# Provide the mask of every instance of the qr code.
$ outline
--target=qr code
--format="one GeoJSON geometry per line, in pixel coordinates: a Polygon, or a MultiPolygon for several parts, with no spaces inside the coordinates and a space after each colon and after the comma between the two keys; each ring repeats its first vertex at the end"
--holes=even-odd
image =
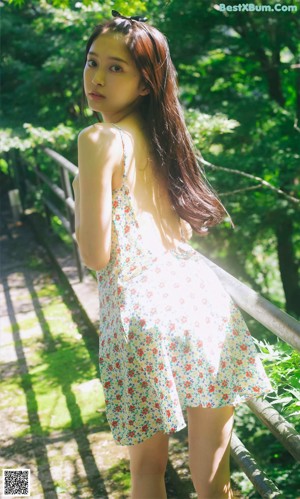
{"type": "Polygon", "coordinates": [[[30,469],[3,469],[3,496],[30,496],[30,469]]]}

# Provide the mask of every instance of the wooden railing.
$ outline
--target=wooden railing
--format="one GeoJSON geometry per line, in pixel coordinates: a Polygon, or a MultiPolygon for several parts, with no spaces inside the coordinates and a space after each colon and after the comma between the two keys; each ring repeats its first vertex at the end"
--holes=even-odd
{"type": "MultiPolygon", "coordinates": [[[[48,199],[43,195],[42,202],[44,203],[45,211],[50,225],[50,213],[56,215],[60,220],[65,229],[72,239],[73,247],[79,279],[82,282],[86,273],[84,264],[81,259],[75,233],[75,222],[74,218],[75,208],[74,194],[72,188],[69,174],[71,174],[75,177],[79,169],[72,163],[56,152],[48,148],[44,148],[44,153],[54,160],[55,163],[59,165],[60,169],[61,187],[55,184],[43,173],[42,173],[37,164],[33,169],[36,175],[37,181],[37,185],[41,188],[42,184],[46,184],[52,191],[64,204],[66,213],[64,214],[48,199]]],[[[31,192],[35,192],[36,186],[31,183],[26,178],[26,186],[31,192]]]]}
{"type": "MultiPolygon", "coordinates": [[[[300,352],[300,323],[288,314],[284,312],[217,265],[202,255],[212,269],[216,272],[226,289],[238,306],[282,340],[300,352]]],[[[81,282],[85,277],[85,268],[79,253],[74,230],[74,220],[75,204],[69,174],[76,175],[79,169],[58,153],[48,148],[44,148],[45,154],[52,159],[60,167],[61,187],[55,184],[36,166],[34,170],[39,188],[42,188],[42,184],[46,184],[52,191],[65,205],[66,213],[64,214],[49,200],[44,195],[42,199],[49,220],[50,212],[54,214],[61,220],[62,224],[72,239],[78,273],[81,282]]],[[[250,409],[281,443],[296,460],[300,462],[300,436],[292,425],[267,401],[257,398],[246,402],[250,409]]],[[[231,456],[253,484],[258,493],[263,497],[268,499],[285,498],[275,484],[268,478],[247,449],[233,431],[231,442],[231,456]]],[[[34,192],[37,188],[27,180],[26,185],[28,189],[34,192]]]]}

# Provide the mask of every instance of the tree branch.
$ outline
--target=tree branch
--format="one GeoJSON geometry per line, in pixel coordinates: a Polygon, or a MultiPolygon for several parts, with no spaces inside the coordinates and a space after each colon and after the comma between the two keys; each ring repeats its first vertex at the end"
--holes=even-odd
{"type": "Polygon", "coordinates": [[[295,118],[294,125],[295,130],[299,132],[300,132],[300,128],[298,126],[298,120],[299,119],[295,118]]]}
{"type": "Polygon", "coordinates": [[[252,190],[255,190],[263,186],[260,184],[256,186],[251,186],[226,192],[218,192],[218,195],[223,196],[228,196],[239,193],[252,190]]]}
{"type": "MultiPolygon", "coordinates": [[[[230,168],[227,168],[215,165],[205,160],[202,156],[199,160],[204,166],[212,169],[224,171],[242,176],[259,182],[260,184],[259,186],[255,186],[254,188],[263,187],[261,186],[267,187],[272,190],[285,197],[291,201],[295,203],[300,203],[300,199],[298,199],[290,195],[278,188],[277,188],[262,178],[245,172],[230,168]]],[[[225,194],[229,195],[230,193],[225,194]]]]}

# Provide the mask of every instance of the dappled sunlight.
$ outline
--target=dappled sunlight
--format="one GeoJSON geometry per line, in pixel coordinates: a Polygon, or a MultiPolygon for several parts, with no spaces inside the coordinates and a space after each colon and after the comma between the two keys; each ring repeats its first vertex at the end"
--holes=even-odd
{"type": "MultiPolygon", "coordinates": [[[[1,294],[3,331],[0,350],[2,379],[1,388],[6,397],[1,401],[2,425],[6,435],[2,448],[6,467],[29,467],[32,471],[32,492],[37,495],[47,495],[48,490],[62,498],[64,493],[81,494],[92,492],[93,496],[109,497],[105,482],[105,471],[111,467],[111,459],[115,463],[118,456],[124,457],[124,449],[120,448],[113,452],[115,445],[111,437],[103,408],[104,402],[102,390],[97,374],[97,341],[94,349],[88,348],[84,336],[86,326],[55,276],[49,275],[46,262],[38,257],[38,269],[33,265],[26,265],[31,251],[39,255],[40,249],[23,226],[14,232],[20,244],[18,252],[18,271],[14,272],[13,265],[9,264],[10,252],[6,250],[6,260],[2,270],[2,281],[1,294]],[[26,251],[22,251],[25,242],[26,251]]],[[[3,239],[3,245],[9,245],[9,240],[3,239]]]]}

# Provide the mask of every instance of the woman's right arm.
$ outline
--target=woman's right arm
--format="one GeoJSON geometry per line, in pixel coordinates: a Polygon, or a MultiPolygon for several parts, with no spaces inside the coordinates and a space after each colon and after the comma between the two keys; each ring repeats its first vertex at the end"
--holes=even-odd
{"type": "Polygon", "coordinates": [[[78,187],[79,198],[77,202],[79,206],[78,211],[77,225],[78,243],[81,257],[87,267],[95,271],[102,270],[109,262],[111,253],[112,209],[112,179],[114,171],[123,159],[123,151],[121,139],[118,131],[109,124],[101,123],[82,130],[78,136],[78,166],[79,170],[78,187]]]}

